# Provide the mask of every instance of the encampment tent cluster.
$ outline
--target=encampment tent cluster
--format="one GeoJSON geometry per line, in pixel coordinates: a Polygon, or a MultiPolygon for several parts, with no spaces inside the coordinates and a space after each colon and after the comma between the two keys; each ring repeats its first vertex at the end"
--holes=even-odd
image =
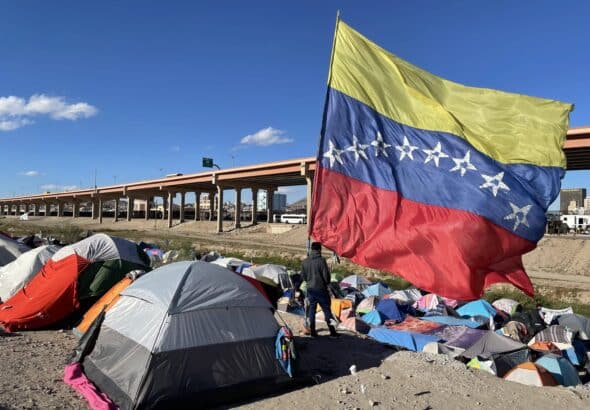
{"type": "MultiPolygon", "coordinates": [[[[340,320],[339,329],[364,334],[379,342],[401,349],[449,355],[470,367],[484,370],[510,381],[539,386],[574,386],[582,383],[580,377],[587,378],[590,367],[590,319],[576,313],[570,308],[557,310],[545,308],[525,309],[512,299],[499,299],[491,304],[483,299],[467,302],[451,300],[413,288],[402,290],[392,290],[382,283],[371,283],[359,276],[349,276],[341,281],[339,288],[332,286],[332,314],[340,320]]],[[[317,319],[324,318],[318,314],[317,319]]]]}

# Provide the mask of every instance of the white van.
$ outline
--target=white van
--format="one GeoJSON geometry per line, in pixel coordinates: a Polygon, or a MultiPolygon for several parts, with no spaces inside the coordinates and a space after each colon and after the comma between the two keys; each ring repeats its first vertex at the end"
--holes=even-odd
{"type": "Polygon", "coordinates": [[[306,219],[306,215],[300,214],[282,214],[280,218],[281,223],[294,224],[304,224],[307,222],[306,219]]]}

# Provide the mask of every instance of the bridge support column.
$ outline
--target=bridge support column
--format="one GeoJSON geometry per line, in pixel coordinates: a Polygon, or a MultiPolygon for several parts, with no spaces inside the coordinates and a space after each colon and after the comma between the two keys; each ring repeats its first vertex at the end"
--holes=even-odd
{"type": "Polygon", "coordinates": [[[201,193],[198,191],[196,191],[195,194],[195,204],[194,208],[195,210],[194,221],[198,221],[201,219],[200,212],[200,199],[201,193]]]}
{"type": "Polygon", "coordinates": [[[167,206],[168,210],[168,228],[171,228],[172,226],[173,210],[173,198],[176,195],[169,191],[168,194],[168,202],[167,206]]]}
{"type": "Polygon", "coordinates": [[[57,215],[58,217],[62,217],[63,215],[63,203],[59,201],[58,200],[57,207],[57,215]]]}
{"type": "Polygon", "coordinates": [[[127,221],[131,221],[132,220],[134,205],[134,198],[130,196],[127,196],[127,221]]]}
{"type": "Polygon", "coordinates": [[[94,197],[91,201],[91,219],[95,220],[96,219],[98,218],[97,201],[94,197]]]}
{"type": "Polygon", "coordinates": [[[98,201],[98,219],[100,224],[102,224],[103,218],[103,203],[102,198],[99,198],[98,201]]]}
{"type": "Polygon", "coordinates": [[[150,211],[151,205],[153,201],[153,197],[148,197],[146,200],[146,205],[144,218],[146,221],[149,220],[150,216],[150,211]]]}
{"type": "Polygon", "coordinates": [[[266,198],[267,202],[267,223],[271,224],[272,214],[272,208],[273,202],[274,188],[268,188],[267,190],[267,194],[266,198]]]}
{"type": "Polygon", "coordinates": [[[236,188],[235,212],[235,216],[234,227],[235,229],[239,229],[241,226],[241,188],[236,188]]]}
{"type": "Polygon", "coordinates": [[[119,210],[119,198],[115,198],[114,212],[114,216],[113,220],[114,222],[118,222],[119,210]]]}
{"type": "Polygon", "coordinates": [[[162,214],[161,219],[163,220],[167,219],[166,218],[167,200],[165,196],[162,196],[162,214]]]}
{"type": "Polygon", "coordinates": [[[185,219],[184,216],[185,197],[185,192],[181,192],[180,195],[180,201],[179,218],[179,222],[182,223],[183,223],[185,219]]]}
{"type": "Polygon", "coordinates": [[[305,163],[301,163],[301,175],[305,177],[306,181],[306,221],[308,225],[310,223],[311,215],[312,197],[313,181],[311,173],[309,169],[309,164],[305,163]]]}
{"type": "Polygon", "coordinates": [[[258,189],[256,188],[252,188],[252,205],[251,209],[252,213],[251,218],[251,224],[256,226],[257,222],[257,207],[258,189]]]}
{"type": "Polygon", "coordinates": [[[72,218],[78,218],[79,216],[79,202],[76,200],[75,199],[72,203],[72,218]]]}
{"type": "Polygon", "coordinates": [[[216,232],[219,233],[223,232],[223,218],[224,214],[223,209],[223,187],[218,185],[217,188],[217,227],[216,232]]]}
{"type": "Polygon", "coordinates": [[[45,202],[45,215],[46,217],[51,215],[51,204],[49,202],[45,202]]]}
{"type": "Polygon", "coordinates": [[[213,192],[209,193],[209,210],[210,208],[209,217],[209,221],[212,221],[213,219],[213,214],[215,210],[215,194],[216,193],[213,192]]]}

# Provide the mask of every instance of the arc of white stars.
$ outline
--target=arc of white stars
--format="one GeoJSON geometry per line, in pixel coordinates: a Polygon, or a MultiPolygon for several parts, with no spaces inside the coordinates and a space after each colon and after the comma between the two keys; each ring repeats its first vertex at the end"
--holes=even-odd
{"type": "Polygon", "coordinates": [[[413,160],[413,151],[418,149],[418,147],[410,144],[408,138],[404,134],[403,144],[401,145],[395,146],[396,150],[400,151],[400,161],[404,159],[406,156],[411,160],[413,160]]]}
{"type": "Polygon", "coordinates": [[[386,149],[392,146],[391,144],[388,144],[384,141],[382,136],[380,132],[378,130],[375,140],[372,141],[371,144],[375,149],[375,156],[378,157],[380,153],[381,152],[383,156],[388,157],[388,153],[387,153],[386,149]]]}
{"type": "Polygon", "coordinates": [[[490,188],[495,198],[497,195],[499,190],[503,190],[510,191],[510,189],[502,180],[505,172],[501,172],[493,176],[486,175],[481,173],[482,178],[486,181],[478,187],[481,189],[490,188]]]}
{"type": "Polygon", "coordinates": [[[509,202],[512,212],[504,217],[505,220],[514,220],[513,232],[521,225],[521,224],[529,228],[529,222],[528,224],[527,216],[529,212],[533,205],[526,205],[522,207],[519,207],[511,202],[509,202]]]}
{"type": "Polygon", "coordinates": [[[462,178],[465,174],[467,170],[471,170],[475,171],[478,169],[471,163],[470,158],[470,150],[468,150],[463,158],[451,158],[455,163],[454,167],[450,169],[450,172],[459,171],[462,178]]]}
{"type": "Polygon", "coordinates": [[[434,149],[423,149],[422,151],[426,153],[427,155],[424,162],[425,164],[431,161],[431,159],[434,163],[436,167],[439,167],[439,162],[441,158],[447,158],[450,156],[443,152],[442,153],[442,149],[440,141],[438,141],[434,149]]]}
{"type": "Polygon", "coordinates": [[[369,160],[365,151],[366,149],[369,145],[367,144],[360,144],[356,136],[354,134],[353,137],[353,141],[352,145],[346,148],[345,147],[345,151],[352,152],[354,153],[355,163],[357,163],[360,158],[361,157],[365,159],[365,160],[369,160]]]}
{"type": "Polygon", "coordinates": [[[333,167],[336,161],[343,165],[343,161],[341,157],[343,150],[340,150],[335,147],[334,143],[330,140],[329,143],[329,149],[323,155],[323,157],[329,158],[330,163],[330,167],[333,167]]]}

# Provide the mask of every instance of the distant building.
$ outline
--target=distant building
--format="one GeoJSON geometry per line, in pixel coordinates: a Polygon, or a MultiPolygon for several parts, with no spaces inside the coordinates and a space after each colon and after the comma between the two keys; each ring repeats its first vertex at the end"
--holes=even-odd
{"type": "Polygon", "coordinates": [[[590,197],[586,197],[584,200],[584,202],[583,206],[587,213],[590,209],[590,197]]]}
{"type": "Polygon", "coordinates": [[[562,213],[569,213],[571,209],[575,209],[584,207],[584,202],[586,198],[586,188],[574,188],[572,189],[562,189],[560,192],[560,209],[562,213]]]}
{"type": "MultiPolygon", "coordinates": [[[[272,203],[272,211],[281,212],[285,212],[287,208],[287,195],[280,193],[274,193],[272,203]]],[[[257,205],[257,211],[261,212],[267,210],[267,191],[263,190],[258,192],[257,205]]]]}

